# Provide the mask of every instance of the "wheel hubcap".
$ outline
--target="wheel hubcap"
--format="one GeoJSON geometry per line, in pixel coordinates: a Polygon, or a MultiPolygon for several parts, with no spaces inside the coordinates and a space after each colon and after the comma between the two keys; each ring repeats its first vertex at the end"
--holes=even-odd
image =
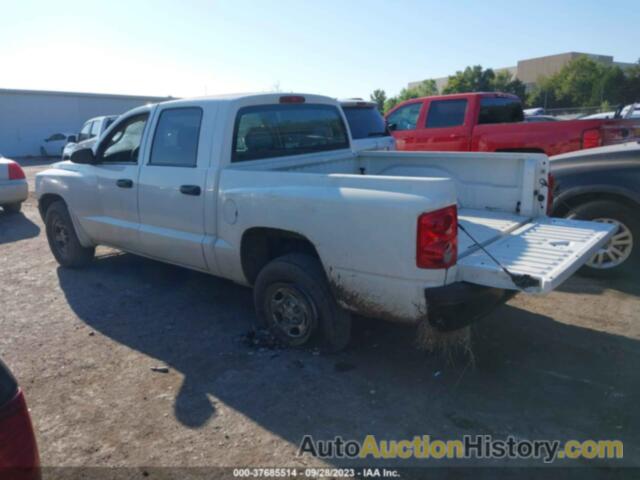
{"type": "Polygon", "coordinates": [[[280,330],[292,343],[304,343],[310,334],[314,323],[316,314],[312,304],[308,299],[306,295],[291,285],[277,284],[270,289],[268,297],[269,306],[271,318],[274,326],[280,330]]]}
{"type": "Polygon", "coordinates": [[[60,220],[62,219],[56,218],[53,223],[53,238],[54,242],[60,253],[66,255],[67,253],[69,242],[69,232],[67,227],[65,223],[60,220]]]}
{"type": "Polygon", "coordinates": [[[631,254],[633,247],[633,238],[631,230],[624,224],[614,219],[606,218],[598,218],[593,221],[615,225],[617,227],[613,237],[595,254],[587,264],[589,267],[597,269],[606,269],[615,267],[621,264],[627,260],[631,254]]]}

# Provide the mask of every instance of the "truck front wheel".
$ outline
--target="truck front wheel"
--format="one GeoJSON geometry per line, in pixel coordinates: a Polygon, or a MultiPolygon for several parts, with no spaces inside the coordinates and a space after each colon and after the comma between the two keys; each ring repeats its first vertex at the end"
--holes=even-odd
{"type": "Polygon", "coordinates": [[[45,218],[46,232],[49,245],[54,256],[61,266],[74,268],[83,266],[89,263],[94,257],[95,248],[82,246],[77,236],[70,216],[66,206],[63,201],[56,201],[47,208],[45,218]]]}
{"type": "Polygon", "coordinates": [[[254,286],[254,301],[259,325],[267,328],[285,345],[291,347],[299,347],[317,344],[327,351],[338,351],[344,349],[349,342],[351,326],[351,315],[341,308],[334,299],[321,263],[314,257],[304,254],[289,254],[275,259],[266,265],[259,273],[254,286]]]}

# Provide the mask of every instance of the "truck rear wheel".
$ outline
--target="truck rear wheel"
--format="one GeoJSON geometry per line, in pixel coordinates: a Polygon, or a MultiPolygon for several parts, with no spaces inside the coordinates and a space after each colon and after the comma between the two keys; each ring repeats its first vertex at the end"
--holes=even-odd
{"type": "Polygon", "coordinates": [[[599,200],[586,203],[575,208],[568,214],[569,218],[588,220],[616,225],[617,230],[611,240],[600,249],[585,265],[579,272],[583,274],[593,276],[604,276],[613,275],[629,270],[640,261],[640,252],[638,248],[638,242],[640,242],[640,223],[630,208],[623,204],[607,200],[599,200]]]}
{"type": "Polygon", "coordinates": [[[266,265],[259,273],[254,286],[254,301],[259,325],[268,328],[285,346],[294,347],[317,345],[328,351],[339,351],[346,347],[350,339],[351,321],[350,314],[341,308],[334,299],[324,271],[320,262],[314,257],[304,254],[289,254],[275,259],[266,265]]]}
{"type": "Polygon", "coordinates": [[[77,236],[70,216],[66,206],[63,201],[56,201],[47,208],[45,219],[46,232],[49,245],[54,256],[60,265],[64,267],[76,268],[84,266],[89,263],[93,259],[95,251],[95,247],[83,247],[80,242],[77,236]]]}

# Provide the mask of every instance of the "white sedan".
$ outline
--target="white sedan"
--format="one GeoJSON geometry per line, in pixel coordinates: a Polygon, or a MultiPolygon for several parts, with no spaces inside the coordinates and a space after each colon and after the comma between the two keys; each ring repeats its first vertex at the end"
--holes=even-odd
{"type": "Polygon", "coordinates": [[[21,208],[21,204],[28,198],[28,186],[24,172],[18,163],[12,160],[5,158],[0,155],[0,206],[3,208],[5,213],[18,213],[21,208]]]}
{"type": "Polygon", "coordinates": [[[75,135],[66,133],[54,133],[44,140],[40,147],[40,152],[42,156],[49,156],[60,157],[66,144],[72,142],[76,141],[75,135]]]}

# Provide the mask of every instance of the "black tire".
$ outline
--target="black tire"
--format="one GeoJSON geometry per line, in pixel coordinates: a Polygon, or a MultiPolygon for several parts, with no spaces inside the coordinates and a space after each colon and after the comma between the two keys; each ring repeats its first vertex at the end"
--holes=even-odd
{"type": "Polygon", "coordinates": [[[289,254],[275,259],[266,265],[259,273],[254,286],[254,302],[259,325],[270,330],[284,345],[291,347],[318,346],[324,350],[333,352],[343,350],[349,343],[351,328],[351,315],[338,305],[332,293],[323,268],[319,260],[309,255],[301,254],[289,254]],[[298,317],[294,319],[285,318],[288,314],[298,317]],[[281,309],[288,309],[283,317],[281,309]]]}
{"type": "MultiPolygon", "coordinates": [[[[632,209],[625,205],[611,200],[596,200],[578,206],[572,209],[568,216],[576,219],[587,220],[610,219],[620,223],[624,229],[627,229],[631,237],[631,244],[629,253],[622,261],[617,264],[614,261],[606,262],[606,259],[611,259],[610,254],[605,254],[603,258],[603,268],[597,268],[593,265],[586,265],[578,272],[583,275],[601,277],[613,276],[630,271],[640,263],[640,250],[638,247],[640,240],[640,221],[632,209]]],[[[612,242],[609,242],[606,247],[610,247],[612,242]]]]}
{"type": "Polygon", "coordinates": [[[21,210],[21,206],[22,206],[21,202],[16,202],[18,203],[7,204],[2,206],[2,207],[7,214],[16,214],[20,212],[21,210]]]}
{"type": "Polygon", "coordinates": [[[48,242],[51,250],[58,263],[63,267],[76,268],[84,266],[91,262],[95,253],[95,247],[83,247],[80,243],[65,203],[61,201],[56,201],[47,208],[45,216],[45,223],[48,242]]]}

